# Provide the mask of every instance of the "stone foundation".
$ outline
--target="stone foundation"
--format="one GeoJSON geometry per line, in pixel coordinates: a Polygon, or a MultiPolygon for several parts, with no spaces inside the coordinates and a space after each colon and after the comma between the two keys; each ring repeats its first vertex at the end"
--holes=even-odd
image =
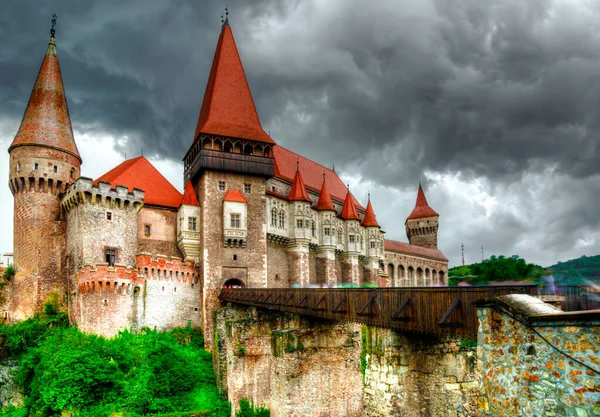
{"type": "Polygon", "coordinates": [[[475,351],[461,349],[458,342],[437,340],[429,337],[402,334],[390,329],[365,327],[365,360],[366,360],[363,416],[408,416],[412,417],[453,416],[480,416],[476,406],[479,393],[479,376],[477,372],[475,351]]]}
{"type": "Polygon", "coordinates": [[[360,363],[360,331],[353,325],[306,320],[296,315],[286,315],[238,307],[228,307],[214,313],[215,333],[214,365],[219,388],[226,393],[232,404],[233,415],[241,398],[250,398],[257,404],[262,404],[270,408],[272,417],[287,416],[350,416],[361,416],[363,408],[362,381],[360,363]]]}

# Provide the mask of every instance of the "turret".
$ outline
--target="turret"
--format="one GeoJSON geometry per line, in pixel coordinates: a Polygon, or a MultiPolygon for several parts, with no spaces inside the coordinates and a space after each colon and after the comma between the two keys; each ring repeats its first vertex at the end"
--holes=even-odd
{"type": "Polygon", "coordinates": [[[305,239],[310,240],[317,237],[316,232],[316,224],[311,208],[312,201],[309,197],[304,184],[299,168],[299,164],[297,161],[297,169],[288,198],[293,205],[293,216],[292,221],[293,223],[292,230],[294,230],[293,237],[296,241],[305,239]]]}
{"type": "Polygon", "coordinates": [[[364,262],[366,271],[364,281],[372,284],[378,284],[379,272],[379,263],[383,256],[383,235],[380,227],[377,221],[369,195],[368,203],[362,223],[365,230],[366,241],[365,256],[364,262]]]}
{"type": "Polygon", "coordinates": [[[59,193],[66,190],[68,184],[77,179],[80,174],[81,159],[74,138],[57,53],[54,27],[57,16],[53,16],[50,40],[19,129],[9,149],[9,186],[14,197],[14,253],[17,273],[10,292],[9,317],[11,321],[21,320],[40,310],[49,293],[56,292],[62,296],[67,291],[67,276],[70,272],[63,263],[66,243],[66,230],[59,204],[59,193]]]}
{"type": "Polygon", "coordinates": [[[405,224],[407,237],[410,244],[438,250],[437,242],[438,222],[439,214],[432,209],[428,204],[420,182],[418,192],[416,203],[413,210],[406,220],[405,224]]]}

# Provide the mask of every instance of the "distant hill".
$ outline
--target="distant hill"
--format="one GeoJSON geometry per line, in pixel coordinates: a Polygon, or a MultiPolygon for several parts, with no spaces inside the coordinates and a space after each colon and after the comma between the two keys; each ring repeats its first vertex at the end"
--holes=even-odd
{"type": "Polygon", "coordinates": [[[600,255],[593,256],[584,256],[564,262],[560,262],[547,268],[551,269],[556,280],[560,284],[567,285],[580,285],[585,284],[591,281],[598,283],[600,282],[600,255]]]}
{"type": "Polygon", "coordinates": [[[545,269],[551,269],[557,285],[589,285],[591,281],[600,285],[600,255],[590,256],[584,256],[544,268],[538,265],[530,264],[516,254],[510,257],[498,256],[492,256],[481,263],[454,267],[448,270],[448,281],[450,286],[462,283],[472,285],[487,285],[491,282],[499,283],[509,281],[526,281],[532,283],[538,283],[545,269]]]}

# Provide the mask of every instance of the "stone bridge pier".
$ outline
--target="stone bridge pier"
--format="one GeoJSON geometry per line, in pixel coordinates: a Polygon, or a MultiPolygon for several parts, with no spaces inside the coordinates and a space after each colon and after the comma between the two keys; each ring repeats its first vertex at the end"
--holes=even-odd
{"type": "Polygon", "coordinates": [[[361,368],[361,327],[354,324],[330,322],[305,318],[295,314],[271,312],[267,310],[248,307],[233,306],[216,310],[214,314],[214,342],[213,361],[219,389],[226,394],[232,405],[233,416],[241,398],[252,399],[256,405],[262,404],[269,408],[273,417],[303,417],[310,416],[351,417],[363,415],[363,380],[361,368]]]}

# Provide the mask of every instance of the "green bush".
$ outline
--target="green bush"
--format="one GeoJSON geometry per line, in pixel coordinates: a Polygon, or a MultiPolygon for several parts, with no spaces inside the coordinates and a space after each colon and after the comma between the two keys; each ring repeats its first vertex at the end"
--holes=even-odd
{"type": "Polygon", "coordinates": [[[3,274],[3,280],[7,282],[11,280],[14,276],[16,272],[13,264],[11,264],[6,267],[3,274]]]}
{"type": "Polygon", "coordinates": [[[0,326],[0,344],[3,357],[20,361],[16,379],[24,392],[26,407],[21,409],[5,409],[1,415],[15,417],[33,415],[41,417],[58,416],[66,412],[79,417],[111,416],[116,417],[133,417],[145,415],[174,415],[226,417],[230,415],[230,407],[217,391],[213,372],[211,355],[203,349],[202,333],[190,325],[167,333],[145,328],[139,335],[125,331],[110,339],[80,332],[74,327],[69,328],[65,314],[44,308],[45,313],[12,326],[0,326]]]}
{"type": "Polygon", "coordinates": [[[239,409],[234,416],[239,417],[270,417],[270,410],[262,406],[254,407],[254,404],[250,402],[247,398],[242,398],[239,403],[239,409]]]}

